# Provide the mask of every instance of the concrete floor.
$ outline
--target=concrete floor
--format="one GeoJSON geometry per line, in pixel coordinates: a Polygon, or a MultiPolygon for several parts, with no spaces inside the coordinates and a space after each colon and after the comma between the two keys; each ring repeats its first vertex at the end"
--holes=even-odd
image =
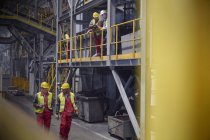
{"type": "MultiPolygon", "coordinates": [[[[95,123],[88,123],[81,120],[77,118],[74,118],[72,123],[69,140],[71,139],[72,140],[118,140],[115,138],[110,136],[107,130],[108,129],[107,122],[95,123]]],[[[25,113],[34,119],[35,122],[35,115],[33,111],[32,100],[32,98],[25,96],[20,96],[8,95],[7,98],[9,101],[22,110],[24,110],[25,113]]],[[[51,130],[50,131],[56,135],[58,138],[59,136],[59,126],[60,120],[56,120],[54,116],[52,116],[51,126],[51,130]]]]}

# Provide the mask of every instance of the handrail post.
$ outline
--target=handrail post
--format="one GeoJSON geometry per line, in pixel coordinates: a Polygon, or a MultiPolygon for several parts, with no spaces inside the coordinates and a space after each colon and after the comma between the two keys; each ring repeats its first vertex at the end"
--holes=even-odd
{"type": "Polygon", "coordinates": [[[133,57],[135,57],[135,20],[133,20],[133,57]]]}
{"type": "Polygon", "coordinates": [[[77,61],[76,58],[77,60],[76,51],[76,36],[72,38],[72,41],[74,41],[72,48],[72,54],[74,54],[74,58],[76,62],[77,61]]]}
{"type": "Polygon", "coordinates": [[[59,45],[60,55],[60,62],[62,59],[62,50],[61,46],[61,44],[62,46],[61,41],[59,41],[59,45]]]}
{"type": "Polygon", "coordinates": [[[66,61],[67,63],[68,55],[68,39],[64,39],[65,46],[64,44],[65,48],[66,57],[66,61]]]}
{"type": "Polygon", "coordinates": [[[118,24],[116,27],[116,60],[118,60],[118,24]]]}
{"type": "Polygon", "coordinates": [[[81,49],[82,45],[82,35],[80,35],[80,61],[81,63],[82,53],[82,47],[81,49]]]}
{"type": "Polygon", "coordinates": [[[103,47],[104,43],[103,45],[103,40],[104,32],[102,28],[101,33],[102,31],[101,36],[101,58],[104,54],[103,53],[103,47]]]}
{"type": "Polygon", "coordinates": [[[90,54],[89,52],[90,56],[90,61],[92,57],[92,32],[89,32],[90,36],[90,54]]]}

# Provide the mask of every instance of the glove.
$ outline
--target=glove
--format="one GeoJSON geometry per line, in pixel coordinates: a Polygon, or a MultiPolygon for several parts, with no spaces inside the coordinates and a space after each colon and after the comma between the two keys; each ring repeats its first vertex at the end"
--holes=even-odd
{"type": "Polygon", "coordinates": [[[79,115],[78,114],[78,110],[75,110],[75,114],[79,115]]]}
{"type": "Polygon", "coordinates": [[[58,121],[60,117],[60,115],[59,114],[55,114],[55,117],[58,121]]]}

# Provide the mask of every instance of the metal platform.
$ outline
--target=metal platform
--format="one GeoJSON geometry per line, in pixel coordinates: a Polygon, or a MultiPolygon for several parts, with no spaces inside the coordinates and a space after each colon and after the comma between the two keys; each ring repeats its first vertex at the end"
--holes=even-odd
{"type": "Polygon", "coordinates": [[[20,16],[1,15],[0,16],[0,24],[3,25],[10,25],[12,24],[19,28],[28,32],[35,33],[43,33],[48,40],[55,40],[55,35],[56,35],[55,31],[54,30],[53,32],[51,28],[44,25],[42,25],[32,20],[29,20],[24,18],[20,16]]]}
{"type": "MultiPolygon", "coordinates": [[[[110,57],[110,61],[108,56],[104,56],[100,57],[101,56],[93,57],[78,58],[74,58],[71,60],[71,64],[70,67],[96,67],[113,66],[136,66],[140,65],[140,53],[132,53],[128,54],[113,55],[110,57]]],[[[70,59],[64,59],[57,62],[60,64],[66,64],[70,63],[70,59]]]]}

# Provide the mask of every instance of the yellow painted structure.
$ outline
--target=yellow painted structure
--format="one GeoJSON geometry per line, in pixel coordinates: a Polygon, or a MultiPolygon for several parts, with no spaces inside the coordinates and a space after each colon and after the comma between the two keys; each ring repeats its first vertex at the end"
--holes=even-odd
{"type": "Polygon", "coordinates": [[[146,62],[145,73],[146,79],[145,83],[146,87],[146,103],[145,140],[210,140],[210,55],[210,9],[209,11],[210,1],[206,0],[143,0],[146,5],[146,62]]]}
{"type": "Polygon", "coordinates": [[[19,21],[25,24],[27,24],[42,31],[52,35],[55,36],[56,34],[54,30],[52,29],[54,28],[48,28],[41,24],[35,22],[31,20],[29,19],[31,18],[27,19],[17,15],[14,16],[0,15],[0,19],[4,19],[15,20],[19,21]]]}
{"type": "Polygon", "coordinates": [[[21,77],[12,77],[12,81],[10,82],[12,82],[12,86],[14,86],[18,88],[19,90],[23,90],[24,92],[28,92],[29,90],[29,83],[28,79],[21,77]]]}
{"type": "MultiPolygon", "coordinates": [[[[141,46],[136,44],[140,44],[141,40],[140,32],[141,31],[140,24],[141,19],[137,17],[137,19],[132,20],[117,24],[111,26],[110,29],[110,39],[111,37],[110,43],[113,48],[114,48],[115,52],[115,54],[111,56],[110,60],[115,60],[136,59],[140,59],[140,50],[141,46]],[[118,29],[125,25],[133,25],[131,36],[132,37],[119,41],[118,38],[119,38],[118,29]],[[121,44],[125,43],[129,43],[131,48],[130,49],[131,52],[125,52],[121,54],[118,54],[118,49],[120,42],[121,44]],[[115,36],[112,36],[114,32],[115,36]]],[[[73,62],[83,62],[100,61],[104,61],[108,60],[108,56],[103,56],[103,48],[108,44],[103,44],[103,42],[100,46],[101,50],[101,56],[99,57],[93,57],[92,50],[97,48],[95,47],[97,47],[94,43],[93,45],[94,40],[93,36],[93,32],[86,32],[88,33],[78,35],[73,37],[72,38],[73,45],[72,49],[71,46],[73,56],[72,60],[68,59],[71,57],[69,56],[70,52],[67,41],[68,43],[72,39],[64,39],[59,41],[58,44],[58,62],[61,63],[67,63],[71,61],[73,62]],[[85,52],[90,54],[86,55],[82,54],[85,52]],[[64,55],[64,57],[61,56],[64,55]]],[[[102,34],[101,35],[101,40],[105,40],[103,38],[104,30],[106,29],[101,29],[95,32],[102,34]]]]}

